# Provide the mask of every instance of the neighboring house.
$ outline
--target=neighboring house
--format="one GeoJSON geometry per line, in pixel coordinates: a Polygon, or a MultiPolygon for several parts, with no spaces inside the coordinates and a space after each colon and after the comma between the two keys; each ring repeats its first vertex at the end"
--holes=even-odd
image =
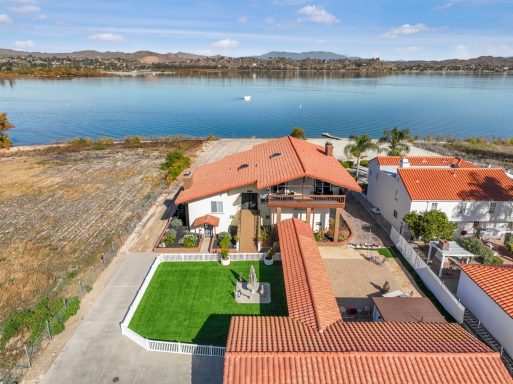
{"type": "Polygon", "coordinates": [[[513,380],[501,360],[499,353],[494,352],[456,323],[436,322],[345,322],[342,318],[322,259],[311,230],[307,224],[297,219],[289,219],[278,224],[278,228],[288,316],[232,316],[224,361],[224,384],[254,384],[304,384],[311,383],[404,384],[408,383],[431,384],[512,384],[513,380]]]}
{"type": "Polygon", "coordinates": [[[415,211],[440,210],[446,213],[449,220],[458,224],[457,233],[464,231],[471,233],[477,228],[487,228],[496,237],[500,237],[512,228],[511,223],[513,219],[513,180],[507,176],[504,170],[496,168],[479,168],[472,164],[458,158],[437,156],[410,156],[406,157],[390,156],[378,156],[369,162],[367,198],[370,203],[381,210],[383,217],[394,227],[402,233],[403,218],[408,212],[415,211]]]}
{"type": "Polygon", "coordinates": [[[461,265],[462,272],[460,278],[457,291],[457,296],[461,302],[481,323],[488,331],[504,348],[509,355],[513,357],[513,265],[490,266],[484,265],[469,264],[467,265],[461,265]]]}
{"type": "Polygon", "coordinates": [[[340,218],[340,211],[345,205],[345,190],[362,191],[357,183],[333,156],[333,146],[328,141],[324,147],[290,137],[283,137],[257,145],[249,150],[228,156],[221,160],[195,168],[184,174],[184,188],[176,200],[177,204],[186,203],[186,221],[192,230],[202,231],[211,227],[194,226],[198,219],[207,215],[218,217],[217,232],[228,231],[238,234],[241,242],[241,251],[253,251],[253,244],[246,244],[256,239],[260,226],[271,226],[285,219],[294,217],[308,222],[314,231],[328,229],[330,217],[335,217],[335,238],[338,238],[338,226],[340,218]]]}

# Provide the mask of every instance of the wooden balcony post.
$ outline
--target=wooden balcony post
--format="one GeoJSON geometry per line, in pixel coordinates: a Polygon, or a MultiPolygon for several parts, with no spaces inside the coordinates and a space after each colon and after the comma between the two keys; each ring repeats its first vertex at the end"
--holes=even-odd
{"type": "Polygon", "coordinates": [[[311,220],[310,221],[311,217],[311,208],[306,208],[306,218],[305,222],[309,224],[311,220]]]}
{"type": "Polygon", "coordinates": [[[312,230],[312,231],[314,230],[315,222],[315,208],[312,208],[312,218],[311,223],[309,223],[312,230]]]}
{"type": "Polygon", "coordinates": [[[277,223],[280,223],[281,221],[281,207],[277,207],[277,223]]]}
{"type": "Polygon", "coordinates": [[[341,213],[340,208],[336,208],[335,220],[334,227],[334,236],[333,240],[334,242],[338,242],[339,234],[340,221],[340,217],[341,213]]]}

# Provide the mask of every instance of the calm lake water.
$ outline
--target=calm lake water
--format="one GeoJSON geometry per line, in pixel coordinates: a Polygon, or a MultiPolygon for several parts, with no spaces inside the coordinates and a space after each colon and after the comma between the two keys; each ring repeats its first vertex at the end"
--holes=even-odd
{"type": "Polygon", "coordinates": [[[465,136],[474,135],[513,136],[513,75],[399,75],[371,78],[342,78],[335,76],[297,76],[292,74],[223,76],[213,74],[199,76],[83,79],[63,80],[30,80],[0,81],[0,112],[6,111],[16,128],[9,132],[16,145],[46,143],[77,136],[122,138],[129,135],[158,136],[181,134],[205,136],[211,134],[221,137],[275,137],[288,134],[293,126],[303,127],[308,136],[315,137],[326,131],[338,136],[367,133],[378,138],[384,129],[397,125],[411,130],[416,136],[439,135],[465,136]],[[241,99],[246,95],[252,96],[252,101],[246,103],[241,99]]]}

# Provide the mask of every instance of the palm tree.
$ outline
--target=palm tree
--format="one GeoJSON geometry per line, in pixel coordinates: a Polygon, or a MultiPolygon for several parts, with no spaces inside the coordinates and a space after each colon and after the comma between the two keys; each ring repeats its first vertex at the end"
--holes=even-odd
{"type": "Polygon", "coordinates": [[[382,137],[377,141],[380,143],[384,143],[388,144],[388,150],[387,154],[390,156],[401,156],[408,153],[410,149],[409,145],[405,142],[412,142],[413,138],[410,133],[409,129],[405,129],[401,130],[396,126],[389,130],[385,130],[382,137]]]}
{"type": "Polygon", "coordinates": [[[359,177],[360,163],[362,158],[364,158],[367,151],[373,150],[379,153],[381,149],[376,143],[373,143],[371,137],[366,134],[361,136],[355,135],[349,136],[350,143],[344,147],[344,154],[349,158],[353,158],[353,157],[357,159],[356,178],[357,182],[359,177]]]}

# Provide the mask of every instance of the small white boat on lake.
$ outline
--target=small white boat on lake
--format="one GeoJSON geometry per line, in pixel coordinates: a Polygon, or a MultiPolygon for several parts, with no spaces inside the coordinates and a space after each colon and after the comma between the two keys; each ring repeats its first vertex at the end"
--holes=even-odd
{"type": "Polygon", "coordinates": [[[252,97],[253,96],[243,96],[243,100],[247,102],[251,101],[252,97]]]}

